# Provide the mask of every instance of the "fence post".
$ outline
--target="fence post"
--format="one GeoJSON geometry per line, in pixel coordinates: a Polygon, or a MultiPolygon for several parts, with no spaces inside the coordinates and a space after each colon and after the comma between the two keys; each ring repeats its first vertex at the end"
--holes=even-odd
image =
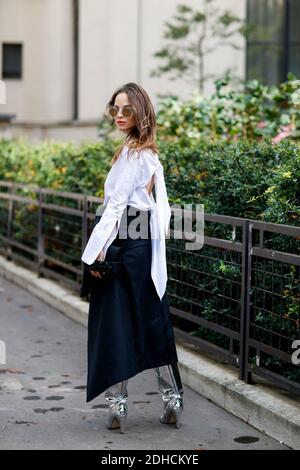
{"type": "Polygon", "coordinates": [[[85,247],[87,242],[88,230],[87,213],[88,215],[87,201],[87,197],[85,194],[83,197],[83,204],[82,223],[82,249],[83,251],[85,247]]]}
{"type": "Polygon", "coordinates": [[[250,323],[250,304],[251,282],[251,269],[252,237],[252,224],[247,218],[243,226],[243,243],[242,264],[241,307],[240,332],[240,343],[239,366],[239,378],[247,383],[251,383],[251,375],[249,371],[248,361],[249,357],[249,345],[250,323]]]}
{"type": "MultiPolygon", "coordinates": [[[[9,197],[9,201],[8,212],[7,231],[6,252],[6,258],[7,260],[11,260],[12,254],[12,250],[10,242],[12,237],[12,228],[14,213],[15,206],[13,197],[9,197]]],[[[9,192],[11,196],[15,193],[14,189],[15,189],[14,183],[11,183],[10,187],[9,188],[9,192]]]]}
{"type": "Polygon", "coordinates": [[[39,201],[38,208],[38,245],[37,250],[38,252],[37,273],[40,278],[43,274],[42,271],[42,267],[44,263],[44,251],[45,253],[44,246],[43,225],[43,210],[42,205],[44,200],[43,195],[43,190],[40,188],[38,192],[39,201]]]}
{"type": "MultiPolygon", "coordinates": [[[[87,196],[83,194],[82,205],[82,253],[87,243],[88,231],[88,203],[87,196]]],[[[84,274],[85,270],[84,263],[85,262],[81,261],[81,280],[80,293],[82,288],[84,280],[84,274]]]]}
{"type": "MultiPolygon", "coordinates": [[[[82,223],[82,253],[86,245],[88,237],[88,199],[87,195],[84,195],[83,198],[83,204],[82,223]]],[[[82,272],[83,274],[84,265],[82,261],[82,272]]]]}

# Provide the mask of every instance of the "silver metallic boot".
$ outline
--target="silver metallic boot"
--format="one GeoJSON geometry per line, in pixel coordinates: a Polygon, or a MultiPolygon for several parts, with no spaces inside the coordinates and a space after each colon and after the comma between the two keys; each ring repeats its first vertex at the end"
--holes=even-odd
{"type": "Polygon", "coordinates": [[[164,404],[164,410],[162,415],[160,418],[160,422],[166,424],[175,424],[178,429],[180,426],[179,422],[184,407],[183,404],[183,389],[177,363],[155,368],[159,390],[161,391],[164,404]]]}
{"type": "Polygon", "coordinates": [[[127,402],[128,397],[127,386],[128,380],[126,380],[113,385],[105,391],[105,399],[109,405],[109,414],[107,418],[106,425],[107,429],[115,429],[120,428],[120,432],[123,433],[125,432],[125,423],[128,411],[128,407],[127,402]]]}

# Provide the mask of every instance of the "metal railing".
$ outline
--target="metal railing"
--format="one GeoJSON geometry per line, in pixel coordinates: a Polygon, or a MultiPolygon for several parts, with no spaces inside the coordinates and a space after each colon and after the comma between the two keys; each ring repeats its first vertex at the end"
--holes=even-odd
{"type": "MultiPolygon", "coordinates": [[[[170,238],[167,242],[168,290],[175,335],[223,361],[232,363],[239,367],[239,378],[250,383],[253,373],[286,388],[295,393],[300,393],[300,366],[292,362],[293,342],[300,339],[300,227],[267,223],[254,220],[204,213],[205,228],[204,245],[201,250],[189,251],[183,248],[184,239],[178,239],[171,223],[170,238]]],[[[8,259],[15,260],[37,271],[39,276],[47,276],[65,284],[79,292],[82,275],[81,255],[94,222],[96,210],[103,200],[96,197],[56,191],[33,186],[0,181],[0,253],[8,259]]]]}

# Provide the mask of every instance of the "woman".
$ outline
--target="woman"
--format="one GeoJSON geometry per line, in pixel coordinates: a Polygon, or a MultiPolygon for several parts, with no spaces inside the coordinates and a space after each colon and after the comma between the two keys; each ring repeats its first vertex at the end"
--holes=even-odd
{"type": "Polygon", "coordinates": [[[174,423],[178,429],[183,406],[183,389],[177,364],[178,360],[166,289],[167,277],[165,239],[171,214],[167,196],[162,166],[156,152],[156,121],[153,106],[146,91],[136,83],[128,83],[116,90],[108,103],[108,109],[114,123],[125,135],[124,143],[112,158],[112,165],[105,182],[104,211],[95,225],[81,258],[84,263],[91,265],[95,260],[103,261],[110,252],[109,246],[119,246],[122,272],[111,280],[95,271],[91,272],[88,330],[88,360],[87,403],[104,391],[109,407],[109,413],[106,425],[108,429],[119,428],[123,434],[128,408],[127,401],[128,397],[127,384],[129,378],[146,369],[154,369],[164,404],[164,409],[160,421],[167,424],[174,423]],[[155,189],[156,201],[151,193],[155,189]],[[137,221],[142,230],[137,231],[137,221]]]}

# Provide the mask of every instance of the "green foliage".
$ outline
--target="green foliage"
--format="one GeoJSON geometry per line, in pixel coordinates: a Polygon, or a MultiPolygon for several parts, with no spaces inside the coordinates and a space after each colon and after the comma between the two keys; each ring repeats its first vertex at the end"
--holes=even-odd
{"type": "Polygon", "coordinates": [[[151,76],[155,76],[159,77],[166,74],[170,80],[174,80],[179,77],[198,83],[199,92],[203,92],[203,85],[206,79],[216,76],[209,74],[205,74],[205,57],[214,51],[218,47],[228,46],[236,49],[240,49],[235,40],[231,41],[231,37],[235,34],[246,35],[246,29],[244,20],[238,17],[231,12],[227,10],[220,11],[215,0],[204,0],[203,11],[199,11],[183,4],[176,5],[176,13],[173,15],[172,20],[165,23],[164,39],[167,41],[160,50],[155,53],[154,57],[162,61],[156,69],[151,71],[151,76]]]}
{"type": "Polygon", "coordinates": [[[176,96],[161,97],[157,117],[158,130],[160,137],[170,141],[175,141],[181,143],[182,147],[189,146],[190,139],[206,139],[212,142],[220,141],[257,140],[269,137],[273,138],[281,132],[283,126],[290,126],[290,132],[291,138],[298,138],[300,134],[300,80],[296,80],[295,75],[289,74],[287,81],[278,86],[267,87],[257,80],[251,80],[245,83],[241,90],[229,89],[230,81],[229,76],[215,81],[215,91],[211,96],[206,98],[196,93],[188,101],[182,101],[176,96]]]}
{"type": "Polygon", "coordinates": [[[159,142],[160,153],[165,169],[169,198],[171,203],[185,203],[204,204],[205,212],[276,222],[288,223],[292,225],[300,225],[299,209],[299,167],[300,148],[299,144],[291,140],[284,141],[279,144],[273,144],[268,139],[258,142],[249,141],[232,143],[218,142],[214,144],[203,141],[193,141],[189,147],[180,147],[173,142],[159,142]],[[273,191],[276,196],[272,197],[273,191]]]}
{"type": "MultiPolygon", "coordinates": [[[[300,168],[300,151],[298,141],[286,140],[278,144],[272,144],[269,139],[257,142],[245,141],[227,143],[223,140],[212,143],[205,140],[189,139],[184,147],[181,142],[162,140],[158,142],[160,158],[164,166],[170,204],[182,203],[204,204],[205,212],[251,218],[300,226],[299,194],[300,168]]],[[[78,145],[71,143],[45,142],[32,144],[24,140],[14,141],[2,139],[0,143],[0,179],[33,184],[53,189],[96,195],[102,198],[104,182],[113,153],[119,144],[118,140],[107,139],[97,143],[88,142],[78,145]]]]}
{"type": "Polygon", "coordinates": [[[115,141],[107,140],[97,143],[89,142],[79,145],[73,143],[41,142],[33,144],[23,139],[16,141],[1,139],[0,144],[0,179],[36,185],[57,190],[83,193],[103,197],[103,187],[106,174],[109,169],[109,164],[116,146],[115,141]]]}
{"type": "MultiPolygon", "coordinates": [[[[264,198],[266,195],[266,208],[264,212],[264,220],[279,223],[291,225],[295,224],[300,226],[300,155],[297,147],[292,147],[287,145],[286,151],[290,152],[288,160],[281,165],[274,169],[271,183],[265,191],[264,194],[264,198]]],[[[284,145],[281,147],[285,150],[284,145]]]]}
{"type": "MultiPolygon", "coordinates": [[[[232,82],[228,75],[215,81],[215,92],[209,97],[204,97],[196,93],[190,99],[183,101],[176,96],[159,96],[158,110],[156,114],[158,134],[159,139],[168,143],[173,142],[180,148],[190,147],[204,140],[211,143],[215,143],[219,141],[228,142],[235,142],[239,140],[256,141],[270,138],[279,141],[286,137],[297,140],[300,135],[300,82],[293,74],[289,74],[287,81],[277,86],[267,87],[257,80],[246,81],[241,89],[231,89],[232,82]]],[[[105,115],[98,124],[99,138],[115,140],[118,136],[115,130],[105,115]]]]}

